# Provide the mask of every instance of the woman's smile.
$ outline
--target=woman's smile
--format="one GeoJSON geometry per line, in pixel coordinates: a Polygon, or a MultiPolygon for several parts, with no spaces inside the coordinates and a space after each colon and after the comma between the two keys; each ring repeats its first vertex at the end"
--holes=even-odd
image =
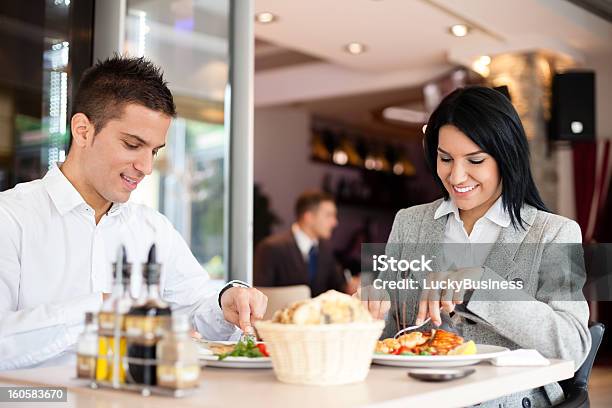
{"type": "Polygon", "coordinates": [[[464,186],[453,186],[454,194],[455,195],[459,197],[464,197],[468,195],[475,190],[478,186],[478,184],[474,184],[476,185],[464,186]]]}
{"type": "Polygon", "coordinates": [[[473,212],[475,216],[482,216],[501,194],[501,179],[497,163],[493,157],[486,152],[459,129],[452,125],[445,125],[440,128],[439,135],[437,167],[438,175],[448,193],[459,209],[463,212],[473,212]]]}

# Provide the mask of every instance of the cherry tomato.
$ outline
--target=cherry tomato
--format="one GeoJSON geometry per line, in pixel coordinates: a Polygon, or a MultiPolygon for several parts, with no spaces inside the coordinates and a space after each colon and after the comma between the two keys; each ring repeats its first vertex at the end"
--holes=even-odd
{"type": "Polygon", "coordinates": [[[269,357],[269,353],[268,353],[264,343],[260,343],[256,345],[259,350],[265,357],[269,357]]]}
{"type": "Polygon", "coordinates": [[[405,346],[401,346],[394,354],[398,354],[411,353],[411,349],[405,346]]]}

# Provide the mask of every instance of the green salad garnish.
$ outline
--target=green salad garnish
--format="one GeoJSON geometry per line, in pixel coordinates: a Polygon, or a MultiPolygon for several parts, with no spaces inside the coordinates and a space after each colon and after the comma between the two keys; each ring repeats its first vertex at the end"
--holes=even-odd
{"type": "Polygon", "coordinates": [[[264,356],[253,339],[249,337],[244,341],[242,340],[237,342],[234,348],[231,352],[227,353],[220,354],[218,357],[219,360],[222,360],[228,357],[247,357],[251,358],[260,357],[264,357],[264,356]]]}

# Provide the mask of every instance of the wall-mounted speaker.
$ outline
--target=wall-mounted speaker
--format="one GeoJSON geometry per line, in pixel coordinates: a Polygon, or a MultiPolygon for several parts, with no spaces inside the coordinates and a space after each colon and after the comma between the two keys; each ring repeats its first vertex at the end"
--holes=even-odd
{"type": "Polygon", "coordinates": [[[554,75],[552,83],[551,108],[551,119],[549,125],[550,139],[576,141],[591,140],[595,139],[595,73],[591,71],[570,71],[554,75]]]}

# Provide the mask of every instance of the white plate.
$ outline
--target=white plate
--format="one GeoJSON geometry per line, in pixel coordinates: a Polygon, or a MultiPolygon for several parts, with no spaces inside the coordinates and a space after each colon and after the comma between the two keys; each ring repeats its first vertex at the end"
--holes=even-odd
{"type": "Polygon", "coordinates": [[[244,357],[227,357],[220,361],[216,355],[200,355],[199,357],[200,361],[205,361],[205,366],[225,368],[272,368],[272,363],[270,357],[258,357],[254,358],[244,357]]]}
{"type": "Polygon", "coordinates": [[[406,367],[420,368],[427,367],[452,367],[467,366],[477,364],[482,361],[497,357],[509,351],[509,349],[500,346],[477,344],[477,353],[472,355],[431,356],[392,355],[376,354],[373,357],[372,362],[380,365],[406,367]]]}
{"type": "MultiPolygon", "coordinates": [[[[227,368],[272,368],[272,363],[270,357],[258,357],[254,358],[244,357],[227,357],[223,360],[219,360],[217,355],[214,355],[206,346],[204,341],[198,341],[199,351],[199,360],[205,362],[205,366],[227,368]]],[[[214,343],[231,345],[236,344],[236,341],[215,341],[214,343]]]]}

